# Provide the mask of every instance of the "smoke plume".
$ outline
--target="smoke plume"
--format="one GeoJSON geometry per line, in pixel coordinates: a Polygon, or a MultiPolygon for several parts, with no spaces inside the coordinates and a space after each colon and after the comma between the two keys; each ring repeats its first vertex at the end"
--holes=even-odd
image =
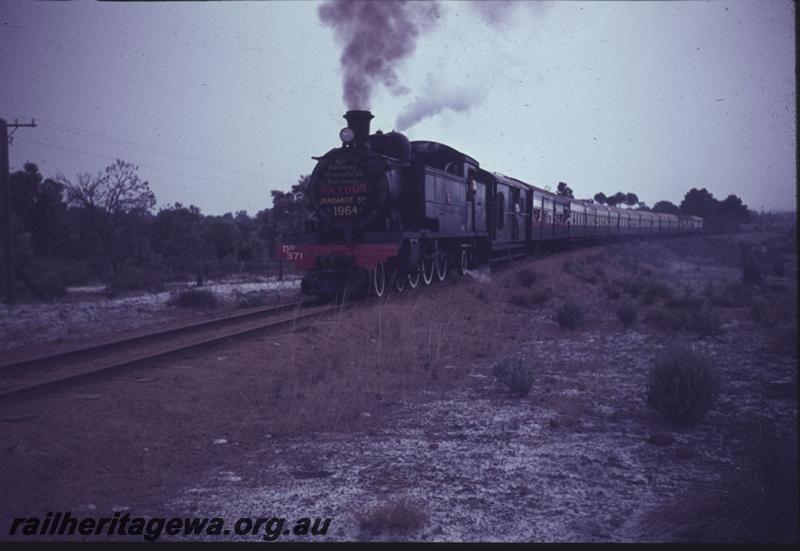
{"type": "Polygon", "coordinates": [[[493,0],[491,1],[480,1],[470,2],[469,5],[486,24],[493,27],[513,23],[518,14],[519,7],[523,7],[535,12],[540,12],[544,10],[546,6],[545,2],[537,1],[505,0],[493,0]]]}
{"type": "Polygon", "coordinates": [[[447,109],[456,112],[464,112],[468,110],[474,105],[480,103],[487,94],[487,88],[477,83],[448,88],[440,79],[429,76],[425,89],[425,93],[416,97],[399,115],[396,122],[396,131],[404,131],[420,121],[438,114],[447,109]]]}
{"type": "Polygon", "coordinates": [[[435,2],[376,1],[356,0],[341,1],[331,0],[321,5],[318,12],[321,21],[334,29],[337,41],[344,47],[340,60],[343,71],[343,97],[348,109],[368,109],[372,92],[376,84],[383,84],[394,94],[399,95],[408,92],[398,81],[395,67],[413,53],[419,35],[435,26],[440,16],[439,4],[435,2]]]}

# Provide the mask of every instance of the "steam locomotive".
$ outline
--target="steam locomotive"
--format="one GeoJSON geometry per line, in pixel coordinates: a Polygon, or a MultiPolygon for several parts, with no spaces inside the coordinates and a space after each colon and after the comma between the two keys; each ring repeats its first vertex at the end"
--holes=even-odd
{"type": "Polygon", "coordinates": [[[351,293],[366,288],[381,297],[392,287],[397,291],[446,279],[449,269],[465,270],[495,258],[522,255],[541,243],[614,239],[629,237],[696,233],[702,231],[703,218],[621,209],[557,195],[519,180],[481,168],[477,160],[446,145],[430,141],[411,141],[399,132],[370,132],[371,112],[353,109],[344,115],[348,125],[340,131],[342,146],[330,150],[318,160],[305,190],[311,213],[303,234],[294,235],[280,244],[278,254],[306,273],[301,286],[303,294],[324,296],[351,293]]]}

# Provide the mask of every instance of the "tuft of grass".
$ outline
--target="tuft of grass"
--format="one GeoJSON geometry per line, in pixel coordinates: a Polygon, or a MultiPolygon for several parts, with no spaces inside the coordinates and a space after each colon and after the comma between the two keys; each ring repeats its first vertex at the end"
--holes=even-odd
{"type": "Polygon", "coordinates": [[[67,293],[67,288],[62,284],[58,275],[54,273],[49,273],[44,275],[36,282],[36,286],[40,292],[50,299],[59,298],[65,296],[67,293]]]}
{"type": "Polygon", "coordinates": [[[569,298],[558,307],[555,313],[555,319],[560,326],[573,330],[577,329],[585,325],[586,320],[583,307],[576,301],[573,298],[569,298]]]}
{"type": "Polygon", "coordinates": [[[728,307],[732,308],[749,306],[751,302],[753,293],[751,288],[742,283],[731,283],[722,288],[720,291],[714,293],[709,297],[713,305],[721,307],[728,307]]]}
{"type": "Polygon", "coordinates": [[[754,300],[750,311],[752,319],[761,326],[768,328],[773,328],[778,326],[787,325],[796,320],[796,304],[785,300],[771,300],[765,298],[754,300]]]}
{"type": "Polygon", "coordinates": [[[356,515],[356,519],[362,532],[366,532],[375,535],[385,532],[407,533],[422,528],[427,521],[428,515],[424,508],[419,504],[407,497],[403,497],[378,506],[366,512],[356,515]]]}
{"type": "Polygon", "coordinates": [[[703,308],[704,302],[702,298],[696,297],[689,295],[685,295],[681,297],[676,297],[666,300],[665,304],[668,308],[692,311],[697,311],[703,308]]]}
{"type": "Polygon", "coordinates": [[[262,291],[238,292],[235,293],[236,297],[236,308],[248,308],[260,306],[267,304],[270,300],[270,294],[262,291]]]}
{"type": "Polygon", "coordinates": [[[552,290],[548,287],[543,289],[536,289],[525,292],[512,294],[509,298],[509,303],[527,308],[534,308],[542,306],[548,302],[552,296],[552,290]]]}
{"type": "Polygon", "coordinates": [[[619,283],[615,282],[613,283],[607,283],[603,288],[604,291],[607,297],[612,300],[617,300],[621,298],[622,294],[622,289],[619,283]]]}
{"type": "Polygon", "coordinates": [[[662,282],[657,280],[646,280],[643,287],[642,296],[643,302],[648,305],[653,304],[659,299],[670,299],[673,294],[671,288],[662,282]]]}
{"type": "Polygon", "coordinates": [[[704,303],[699,309],[694,301],[679,300],[669,303],[667,308],[659,308],[652,310],[646,319],[657,327],[670,330],[691,332],[703,336],[714,336],[721,332],[722,321],[717,312],[704,303]]]}
{"type": "Polygon", "coordinates": [[[528,395],[533,385],[534,375],[532,367],[519,357],[509,357],[502,360],[493,366],[492,371],[493,375],[501,382],[505,384],[515,396],[521,398],[528,395]]]}
{"type": "Polygon", "coordinates": [[[205,289],[189,289],[180,292],[168,301],[168,305],[184,308],[195,308],[208,309],[215,308],[219,305],[217,298],[212,291],[205,289]]]}
{"type": "Polygon", "coordinates": [[[619,305],[616,311],[618,317],[626,328],[631,328],[637,319],[638,310],[634,301],[626,300],[619,305]]]}
{"type": "Polygon", "coordinates": [[[786,295],[791,294],[790,290],[786,285],[779,283],[767,283],[762,286],[765,293],[778,294],[786,295]]]}
{"type": "Polygon", "coordinates": [[[715,482],[693,485],[686,494],[654,515],[654,530],[660,532],[673,532],[679,542],[708,543],[790,543],[798,542],[798,462],[796,434],[780,435],[773,430],[764,431],[760,429],[749,438],[748,449],[741,453],[732,467],[727,468],[715,482]]]}
{"type": "Polygon", "coordinates": [[[672,292],[671,288],[661,281],[647,277],[632,277],[619,282],[622,291],[626,294],[633,298],[639,298],[645,305],[651,305],[660,299],[668,299],[672,297],[672,292]]]}
{"type": "Polygon", "coordinates": [[[563,271],[582,281],[592,284],[596,284],[601,279],[605,276],[605,271],[601,266],[593,265],[593,266],[584,259],[579,261],[573,259],[569,259],[564,262],[562,266],[563,271]]]}
{"type": "Polygon", "coordinates": [[[646,395],[647,403],[668,421],[685,426],[692,426],[701,420],[713,406],[719,394],[719,382],[716,368],[710,359],[683,346],[677,345],[666,349],[657,357],[648,376],[646,395]]]}
{"type": "Polygon", "coordinates": [[[750,249],[743,247],[741,251],[741,259],[742,281],[749,285],[755,285],[761,282],[763,277],[759,266],[750,249]]]}
{"type": "Polygon", "coordinates": [[[534,285],[538,278],[538,275],[531,269],[524,268],[517,272],[516,277],[517,282],[523,287],[527,289],[531,288],[534,285]]]}
{"type": "Polygon", "coordinates": [[[704,307],[698,310],[692,311],[688,327],[688,330],[701,336],[713,336],[721,333],[722,320],[715,310],[708,307],[704,307]]]}
{"type": "Polygon", "coordinates": [[[165,291],[166,287],[163,277],[157,272],[144,269],[132,268],[127,268],[116,275],[109,281],[109,292],[113,295],[123,292],[138,290],[144,290],[155,293],[165,291]]]}

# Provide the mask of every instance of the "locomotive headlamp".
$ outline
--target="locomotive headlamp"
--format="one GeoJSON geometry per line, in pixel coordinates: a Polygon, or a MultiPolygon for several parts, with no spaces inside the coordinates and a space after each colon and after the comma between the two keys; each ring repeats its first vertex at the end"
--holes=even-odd
{"type": "Polygon", "coordinates": [[[343,143],[348,143],[352,142],[355,137],[355,132],[350,127],[344,127],[340,132],[340,138],[343,143]]]}

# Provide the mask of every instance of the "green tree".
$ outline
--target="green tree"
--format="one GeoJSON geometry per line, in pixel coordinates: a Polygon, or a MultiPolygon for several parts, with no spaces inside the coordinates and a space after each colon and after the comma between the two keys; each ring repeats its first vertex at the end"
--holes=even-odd
{"type": "Polygon", "coordinates": [[[573,191],[565,182],[559,182],[557,186],[557,194],[561,196],[569,197],[570,198],[574,198],[573,191]]]}
{"type": "Polygon", "coordinates": [[[202,233],[203,239],[208,247],[209,247],[213,257],[219,262],[230,260],[236,260],[241,236],[240,228],[236,225],[232,213],[226,213],[221,216],[206,216],[204,221],[202,233]]]}
{"type": "Polygon", "coordinates": [[[620,205],[625,203],[627,198],[626,193],[618,192],[613,195],[607,198],[607,204],[611,206],[615,206],[620,205]]]}
{"type": "Polygon", "coordinates": [[[652,209],[653,212],[660,213],[674,214],[677,215],[681,213],[679,207],[672,203],[668,201],[663,200],[655,203],[652,209]]]}
{"type": "Polygon", "coordinates": [[[119,273],[124,260],[130,257],[131,250],[125,247],[125,241],[138,240],[134,233],[138,231],[141,236],[144,232],[147,216],[155,205],[156,200],[147,181],[141,180],[137,173],[138,167],[128,162],[118,159],[93,178],[87,173],[79,174],[74,183],[59,174],[58,181],[66,188],[68,203],[81,212],[83,222],[97,237],[101,244],[103,257],[115,275],[119,273]]]}
{"type": "Polygon", "coordinates": [[[15,233],[24,232],[30,234],[32,242],[32,249],[38,256],[63,252],[65,245],[66,204],[63,199],[63,185],[50,179],[44,179],[36,164],[28,162],[21,171],[16,171],[10,175],[12,213],[16,216],[18,223],[15,233]]]}
{"type": "Polygon", "coordinates": [[[193,205],[186,207],[179,203],[160,209],[154,220],[151,231],[152,248],[160,257],[161,261],[167,268],[168,276],[175,271],[185,272],[202,270],[202,263],[206,256],[206,252],[201,234],[203,222],[203,218],[199,208],[193,205]]]}
{"type": "Polygon", "coordinates": [[[713,196],[713,195],[704,188],[700,189],[693,188],[685,194],[684,198],[679,207],[681,214],[699,216],[705,218],[712,218],[717,216],[719,212],[719,202],[713,196]]]}

